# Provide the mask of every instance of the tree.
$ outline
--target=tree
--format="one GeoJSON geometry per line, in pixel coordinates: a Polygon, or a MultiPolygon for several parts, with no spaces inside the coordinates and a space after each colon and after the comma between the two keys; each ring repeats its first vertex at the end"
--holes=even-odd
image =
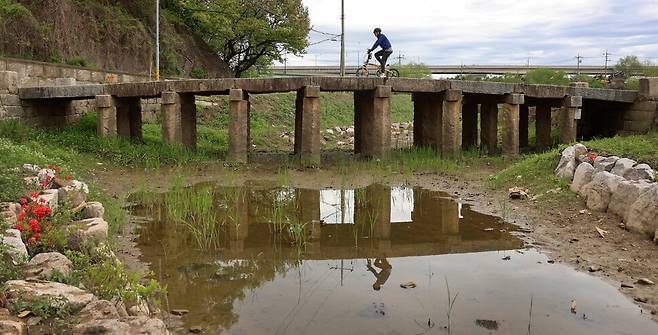
{"type": "Polygon", "coordinates": [[[237,78],[254,65],[283,59],[283,55],[287,54],[300,55],[308,45],[307,36],[310,29],[310,23],[308,11],[303,5],[301,0],[167,0],[164,7],[169,10],[171,14],[181,18],[183,22],[200,35],[203,39],[229,66],[237,78]]]}
{"type": "Polygon", "coordinates": [[[407,64],[395,66],[398,70],[400,74],[400,77],[417,78],[431,78],[431,72],[429,68],[423,63],[418,63],[412,62],[407,64]]]}
{"type": "Polygon", "coordinates": [[[642,73],[645,67],[645,65],[641,63],[637,56],[627,56],[619,59],[615,67],[615,71],[621,73],[624,78],[629,78],[635,74],[642,73]]]}
{"type": "Polygon", "coordinates": [[[558,71],[550,69],[534,69],[528,71],[526,76],[528,84],[535,84],[558,85],[567,86],[571,83],[565,71],[558,71]]]}

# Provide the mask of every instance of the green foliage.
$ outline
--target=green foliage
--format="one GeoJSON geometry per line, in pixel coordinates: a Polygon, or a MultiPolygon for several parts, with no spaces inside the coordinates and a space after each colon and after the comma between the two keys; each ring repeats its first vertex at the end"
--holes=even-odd
{"type": "Polygon", "coordinates": [[[178,66],[176,54],[172,51],[168,49],[161,50],[161,59],[160,57],[161,65],[161,69],[162,75],[177,76],[181,76],[181,71],[178,66]]]}
{"type": "Polygon", "coordinates": [[[556,85],[567,86],[571,83],[565,71],[557,71],[549,69],[534,69],[527,72],[526,79],[528,84],[535,84],[556,85]]]}
{"type": "Polygon", "coordinates": [[[134,303],[140,299],[146,299],[151,302],[157,302],[159,296],[165,292],[165,289],[158,284],[156,280],[146,280],[146,284],[141,284],[146,274],[128,271],[123,264],[110,257],[99,255],[97,259],[93,259],[88,255],[84,253],[75,251],[66,251],[65,254],[74,266],[71,275],[68,279],[68,284],[78,286],[82,285],[95,295],[101,299],[110,300],[115,297],[120,297],[122,301],[134,303]]]}
{"type": "Polygon", "coordinates": [[[0,0],[0,19],[6,19],[23,15],[31,15],[30,11],[20,3],[16,3],[11,0],[0,0]]]}
{"type": "Polygon", "coordinates": [[[606,83],[602,80],[586,75],[580,75],[572,77],[571,81],[574,82],[586,82],[588,83],[588,87],[593,88],[604,88],[606,83]]]}
{"type": "Polygon", "coordinates": [[[427,66],[422,63],[418,63],[412,62],[407,64],[394,66],[400,73],[400,77],[417,78],[431,78],[431,72],[427,66]]]}
{"type": "Polygon", "coordinates": [[[275,60],[281,60],[284,53],[301,54],[308,45],[307,36],[310,29],[310,24],[308,10],[303,5],[301,0],[283,0],[279,1],[261,0],[226,0],[222,1],[192,0],[171,0],[164,3],[164,7],[172,13],[176,14],[193,31],[197,32],[203,39],[223,60],[227,62],[235,75],[239,77],[253,66],[264,60],[268,62],[275,60]]]}
{"type": "Polygon", "coordinates": [[[627,56],[620,58],[615,66],[615,71],[621,72],[623,77],[627,78],[633,76],[634,74],[641,73],[644,67],[644,64],[642,64],[637,56],[627,56]]]}
{"type": "Polygon", "coordinates": [[[83,57],[74,57],[66,60],[66,64],[74,66],[85,67],[89,66],[89,64],[88,60],[83,57]]]}
{"type": "Polygon", "coordinates": [[[202,68],[197,67],[193,68],[190,74],[191,77],[197,79],[202,79],[206,78],[207,75],[204,69],[202,68]]]}

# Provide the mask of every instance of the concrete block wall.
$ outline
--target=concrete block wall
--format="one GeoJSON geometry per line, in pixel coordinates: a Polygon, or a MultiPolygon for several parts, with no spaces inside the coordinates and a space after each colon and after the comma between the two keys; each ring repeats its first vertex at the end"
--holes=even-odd
{"type": "Polygon", "coordinates": [[[640,83],[639,100],[624,111],[623,120],[623,130],[619,133],[623,135],[640,134],[645,133],[653,129],[658,129],[658,78],[641,78],[640,83]]]}

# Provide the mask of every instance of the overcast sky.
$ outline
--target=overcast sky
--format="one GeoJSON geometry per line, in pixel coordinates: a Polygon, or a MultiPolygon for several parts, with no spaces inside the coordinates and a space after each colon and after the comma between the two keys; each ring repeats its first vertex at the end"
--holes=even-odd
{"type": "MultiPolygon", "coordinates": [[[[605,48],[610,52],[613,64],[622,56],[635,55],[658,62],[658,0],[432,0],[381,0],[375,1],[345,0],[347,65],[354,64],[374,42],[373,27],[380,27],[391,41],[397,58],[399,52],[406,57],[403,62],[413,61],[428,64],[526,64],[529,58],[531,64],[576,64],[576,55],[584,55],[583,65],[603,65],[605,48]]],[[[340,0],[302,0],[309,10],[313,29],[329,33],[340,33],[340,0]]],[[[328,41],[309,47],[303,58],[288,57],[288,65],[338,65],[340,43],[328,41]]],[[[311,31],[309,38],[310,44],[328,37],[311,31]]]]}

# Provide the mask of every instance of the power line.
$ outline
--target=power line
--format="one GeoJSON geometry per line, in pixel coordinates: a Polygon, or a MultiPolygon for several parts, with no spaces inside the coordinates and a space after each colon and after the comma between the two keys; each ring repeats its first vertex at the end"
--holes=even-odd
{"type": "Polygon", "coordinates": [[[608,62],[611,60],[610,57],[612,54],[609,53],[607,49],[604,52],[603,56],[605,57],[605,67],[604,65],[605,73],[609,72],[608,71],[608,62]]]}
{"type": "Polygon", "coordinates": [[[576,57],[577,61],[577,75],[580,75],[580,66],[583,60],[583,55],[582,57],[579,53],[576,57]]]}

